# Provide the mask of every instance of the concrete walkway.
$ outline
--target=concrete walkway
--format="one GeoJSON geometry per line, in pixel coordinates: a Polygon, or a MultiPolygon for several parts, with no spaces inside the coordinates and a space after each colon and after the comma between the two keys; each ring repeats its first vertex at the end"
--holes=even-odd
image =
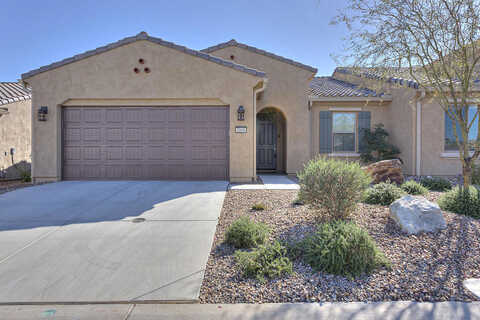
{"type": "Polygon", "coordinates": [[[262,175],[258,175],[263,183],[253,184],[231,184],[229,189],[234,190],[299,190],[299,185],[292,178],[285,175],[277,174],[266,174],[262,175]]]}
{"type": "Polygon", "coordinates": [[[480,319],[480,302],[469,303],[453,302],[429,303],[403,302],[384,302],[380,303],[360,303],[286,304],[243,304],[221,305],[183,304],[91,305],[80,305],[24,306],[0,306],[0,319],[16,320],[21,319],[46,319],[105,320],[151,320],[155,319],[170,320],[178,319],[189,320],[241,320],[272,320],[283,319],[287,320],[332,319],[366,320],[439,319],[445,320],[458,319],[480,319]]]}

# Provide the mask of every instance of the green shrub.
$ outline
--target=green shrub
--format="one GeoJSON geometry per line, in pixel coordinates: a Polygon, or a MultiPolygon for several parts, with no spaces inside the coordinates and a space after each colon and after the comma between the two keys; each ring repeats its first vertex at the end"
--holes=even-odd
{"type": "Polygon", "coordinates": [[[21,178],[23,182],[30,182],[32,181],[30,172],[22,172],[21,174],[21,178]]]}
{"type": "Polygon", "coordinates": [[[361,199],[364,191],[368,186],[372,178],[363,171],[358,163],[319,157],[308,162],[302,171],[298,173],[300,188],[299,196],[305,203],[310,205],[315,209],[333,219],[345,219],[355,209],[356,205],[361,199]]]}
{"type": "Polygon", "coordinates": [[[383,253],[378,249],[375,243],[365,230],[357,226],[352,222],[337,221],[333,222],[320,224],[318,230],[312,235],[303,240],[303,255],[305,262],[309,264],[314,270],[334,274],[346,276],[351,278],[370,273],[375,269],[382,266],[389,267],[390,263],[383,253]]]}
{"type": "Polygon", "coordinates": [[[265,243],[268,237],[270,230],[267,225],[261,223],[257,223],[251,220],[248,216],[243,216],[233,222],[228,228],[226,232],[226,243],[230,244],[237,248],[251,248],[261,244],[265,243]]]}
{"type": "Polygon", "coordinates": [[[439,205],[442,210],[448,211],[473,217],[474,218],[480,218],[480,193],[478,189],[474,186],[470,186],[468,190],[462,187],[457,187],[447,192],[441,196],[438,202],[439,205]]]}
{"type": "Polygon", "coordinates": [[[388,182],[384,182],[374,185],[366,190],[363,202],[369,204],[389,205],[396,200],[400,198],[405,194],[403,190],[396,185],[388,182]]]}
{"type": "Polygon", "coordinates": [[[449,190],[452,188],[452,184],[447,180],[443,178],[437,177],[425,177],[421,179],[420,184],[432,191],[444,191],[449,190]]]}
{"type": "Polygon", "coordinates": [[[362,161],[366,163],[398,158],[400,151],[397,147],[392,144],[388,142],[388,132],[384,129],[384,125],[380,123],[381,124],[376,124],[374,130],[365,129],[361,132],[363,135],[364,146],[363,150],[360,156],[362,161]]]}
{"type": "Polygon", "coordinates": [[[295,206],[299,206],[304,205],[304,203],[301,199],[297,197],[297,198],[293,200],[292,205],[295,206]]]}
{"type": "Polygon", "coordinates": [[[287,257],[287,249],[277,241],[273,243],[259,246],[250,251],[243,251],[237,250],[235,253],[235,257],[236,261],[239,266],[242,273],[246,277],[255,278],[263,283],[266,278],[278,278],[285,274],[291,274],[293,271],[292,261],[287,257]]]}
{"type": "Polygon", "coordinates": [[[424,195],[428,193],[428,189],[423,186],[419,183],[413,180],[412,180],[404,182],[401,186],[401,189],[407,193],[411,195],[424,195]]]}
{"type": "Polygon", "coordinates": [[[258,211],[262,211],[266,209],[266,206],[262,203],[258,203],[254,204],[251,208],[251,210],[258,211]]]}

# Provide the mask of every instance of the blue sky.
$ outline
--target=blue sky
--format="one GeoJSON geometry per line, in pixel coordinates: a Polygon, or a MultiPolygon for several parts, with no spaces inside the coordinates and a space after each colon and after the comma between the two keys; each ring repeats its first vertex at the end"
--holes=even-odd
{"type": "Polygon", "coordinates": [[[335,67],[335,63],[329,54],[341,53],[342,47],[342,39],[346,34],[346,27],[339,25],[329,25],[330,20],[344,4],[344,0],[258,0],[254,1],[246,0],[167,1],[95,0],[69,1],[61,0],[27,0],[20,1],[3,1],[0,13],[0,29],[2,33],[0,56],[0,81],[15,81],[25,72],[143,31],[147,32],[151,35],[195,49],[200,49],[232,39],[287,57],[318,68],[318,75],[330,75],[335,67]]]}

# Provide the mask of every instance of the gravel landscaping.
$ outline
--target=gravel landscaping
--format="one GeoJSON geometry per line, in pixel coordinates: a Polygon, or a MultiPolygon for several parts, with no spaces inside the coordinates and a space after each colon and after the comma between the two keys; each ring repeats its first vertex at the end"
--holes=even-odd
{"type": "MultiPolygon", "coordinates": [[[[262,284],[252,279],[244,279],[240,276],[232,255],[235,249],[223,243],[225,230],[233,221],[242,215],[248,215],[255,220],[268,224],[272,229],[271,239],[285,240],[295,242],[314,230],[317,222],[314,213],[306,206],[296,206],[292,205],[298,191],[268,190],[230,190],[226,196],[217,228],[211,253],[208,262],[200,296],[201,303],[245,303],[343,301],[388,301],[403,300],[426,301],[471,301],[478,300],[474,295],[463,288],[462,281],[467,278],[480,277],[480,221],[471,218],[450,213],[444,213],[448,228],[433,234],[424,234],[408,236],[402,233],[389,217],[388,207],[360,204],[352,218],[358,225],[366,229],[392,263],[392,270],[381,269],[370,275],[352,280],[339,276],[313,272],[310,267],[299,260],[294,261],[293,274],[279,279],[270,280],[262,284]],[[262,202],[267,208],[262,211],[252,211],[251,206],[262,202]]],[[[426,198],[435,202],[442,193],[430,192],[426,198]]]]}
{"type": "Polygon", "coordinates": [[[33,185],[31,182],[24,182],[21,180],[12,180],[4,181],[0,180],[0,194],[1,194],[18,189],[26,187],[29,187],[33,185]]]}

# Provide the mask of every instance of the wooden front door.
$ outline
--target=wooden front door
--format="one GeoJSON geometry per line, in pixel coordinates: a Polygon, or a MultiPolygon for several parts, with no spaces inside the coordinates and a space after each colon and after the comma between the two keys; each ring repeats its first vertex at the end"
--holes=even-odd
{"type": "Polygon", "coordinates": [[[262,117],[260,113],[257,118],[257,144],[256,148],[257,156],[257,170],[276,170],[277,158],[277,138],[276,140],[277,131],[276,124],[273,119],[269,119],[266,117],[262,117]]]}

